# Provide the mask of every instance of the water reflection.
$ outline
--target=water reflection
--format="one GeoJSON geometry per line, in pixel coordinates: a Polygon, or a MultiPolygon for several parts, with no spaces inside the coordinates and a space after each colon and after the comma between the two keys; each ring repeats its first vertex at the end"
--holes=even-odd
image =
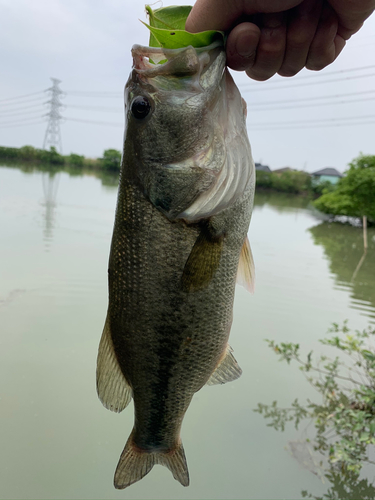
{"type": "Polygon", "coordinates": [[[330,483],[330,486],[324,496],[316,496],[304,489],[301,493],[302,498],[312,498],[316,500],[324,500],[328,499],[337,500],[373,500],[375,497],[375,486],[366,479],[358,479],[358,476],[352,473],[348,473],[345,477],[336,471],[332,469],[327,473],[325,474],[324,479],[330,483]]]}
{"type": "Polygon", "coordinates": [[[110,172],[99,169],[85,168],[67,165],[62,166],[46,164],[28,164],[23,163],[21,164],[13,162],[2,162],[2,164],[8,168],[12,168],[20,170],[26,174],[30,173],[39,172],[47,173],[53,175],[58,173],[65,172],[71,177],[77,177],[92,176],[99,179],[103,186],[111,188],[117,189],[119,177],[119,172],[110,172]]]}
{"type": "Polygon", "coordinates": [[[60,176],[60,172],[55,172],[52,171],[48,172],[42,172],[42,183],[44,196],[43,205],[45,208],[44,218],[45,222],[43,234],[43,239],[46,245],[46,250],[48,251],[53,238],[53,231],[55,224],[55,218],[56,198],[59,184],[60,176]]]}
{"type": "Polygon", "coordinates": [[[363,246],[363,236],[362,229],[338,223],[332,223],[324,222],[309,229],[315,244],[320,245],[324,248],[324,252],[329,262],[330,271],[334,277],[336,287],[340,289],[349,290],[351,299],[350,307],[360,310],[362,315],[369,316],[375,323],[375,268],[374,264],[375,254],[375,228],[368,228],[368,249],[365,258],[363,258],[364,251],[363,246]]]}
{"type": "Polygon", "coordinates": [[[297,209],[306,209],[309,205],[311,201],[307,198],[302,196],[292,195],[284,193],[267,192],[257,191],[255,197],[254,203],[254,207],[258,207],[260,208],[267,205],[276,208],[279,213],[287,212],[285,213],[291,212],[295,213],[297,209]]]}
{"type": "Polygon", "coordinates": [[[373,500],[375,497],[375,484],[370,482],[367,478],[359,478],[357,474],[351,471],[340,472],[333,465],[329,466],[326,458],[316,452],[312,443],[305,440],[303,441],[293,441],[289,442],[287,448],[290,454],[306,469],[320,478],[323,484],[329,483],[327,491],[323,496],[316,496],[312,493],[305,490],[301,491],[301,498],[312,498],[316,500],[330,499],[335,500],[353,499],[360,500],[373,500]]]}

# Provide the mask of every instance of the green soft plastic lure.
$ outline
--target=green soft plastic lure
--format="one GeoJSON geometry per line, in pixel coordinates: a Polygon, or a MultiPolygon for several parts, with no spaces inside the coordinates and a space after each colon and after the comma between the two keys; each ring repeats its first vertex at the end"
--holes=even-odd
{"type": "Polygon", "coordinates": [[[146,10],[149,17],[149,24],[143,23],[151,31],[150,36],[149,47],[160,47],[168,49],[176,49],[191,46],[195,48],[204,47],[209,45],[216,41],[221,41],[224,45],[224,32],[212,30],[195,33],[190,33],[185,30],[185,26],[187,18],[192,8],[191,6],[171,6],[152,10],[150,6],[146,4],[146,10]]]}

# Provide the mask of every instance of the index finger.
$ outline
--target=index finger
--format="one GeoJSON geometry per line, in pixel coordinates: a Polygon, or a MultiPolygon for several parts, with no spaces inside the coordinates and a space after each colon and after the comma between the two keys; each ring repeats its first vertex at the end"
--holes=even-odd
{"type": "Polygon", "coordinates": [[[227,31],[240,22],[244,16],[250,16],[259,13],[273,13],[286,11],[300,4],[303,0],[207,0],[197,0],[186,22],[186,30],[194,33],[207,30],[214,30],[227,31]]]}

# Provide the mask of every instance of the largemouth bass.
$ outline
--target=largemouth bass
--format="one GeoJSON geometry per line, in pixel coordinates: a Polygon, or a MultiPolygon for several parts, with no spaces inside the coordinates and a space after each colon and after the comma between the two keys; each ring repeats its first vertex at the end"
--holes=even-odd
{"type": "Polygon", "coordinates": [[[255,171],[245,125],[245,105],[225,65],[225,52],[219,43],[203,48],[164,49],[134,46],[132,50],[134,65],[125,89],[126,126],[116,214],[109,263],[109,306],[98,354],[97,373],[98,395],[105,407],[116,412],[122,411],[133,397],[135,415],[134,426],[120,459],[115,474],[115,488],[124,488],[145,476],[156,463],[170,468],[175,479],[185,486],[189,484],[188,470],[180,435],[182,421],[194,394],[206,384],[219,384],[239,378],[241,371],[228,345],[237,273],[242,284],[250,287],[253,271],[247,233],[252,210],[255,180],[255,171]]]}

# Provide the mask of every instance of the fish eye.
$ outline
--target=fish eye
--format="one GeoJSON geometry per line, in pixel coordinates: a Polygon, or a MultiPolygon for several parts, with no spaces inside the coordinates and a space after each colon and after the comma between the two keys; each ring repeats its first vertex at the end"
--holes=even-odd
{"type": "Polygon", "coordinates": [[[151,110],[151,105],[149,101],[146,97],[142,96],[136,96],[132,102],[131,107],[131,111],[133,115],[136,119],[143,119],[148,115],[151,110]]]}

